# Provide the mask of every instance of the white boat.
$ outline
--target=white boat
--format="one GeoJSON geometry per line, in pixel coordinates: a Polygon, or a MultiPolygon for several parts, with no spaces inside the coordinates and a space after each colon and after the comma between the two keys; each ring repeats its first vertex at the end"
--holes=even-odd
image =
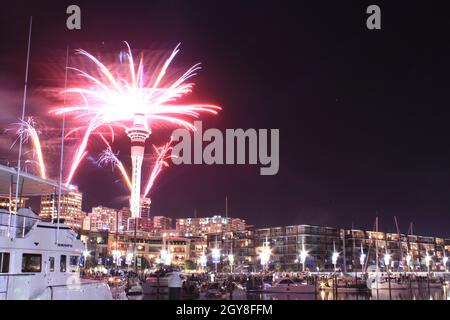
{"type": "Polygon", "coordinates": [[[371,275],[367,280],[367,287],[372,290],[412,290],[434,288],[440,288],[444,285],[439,279],[421,280],[420,281],[415,279],[412,280],[406,279],[400,282],[398,278],[392,278],[389,285],[389,279],[386,277],[379,276],[377,281],[375,276],[371,275]]]}
{"type": "Polygon", "coordinates": [[[15,220],[10,229],[10,235],[15,234],[12,238],[7,236],[9,213],[4,210],[0,210],[0,254],[2,262],[2,269],[0,275],[0,299],[11,300],[21,299],[80,300],[89,299],[111,300],[112,296],[108,284],[98,281],[81,279],[79,273],[79,260],[84,250],[84,244],[77,237],[76,233],[64,224],[55,224],[39,221],[34,213],[28,209],[19,209],[18,214],[10,220],[15,220]],[[59,233],[58,244],[55,236],[59,233]]]}
{"type": "MultiPolygon", "coordinates": [[[[0,210],[0,300],[27,300],[31,299],[58,300],[112,300],[112,295],[107,283],[97,281],[80,279],[79,260],[85,250],[85,246],[72,229],[63,223],[40,222],[37,215],[29,209],[19,209],[17,214],[11,214],[5,210],[0,210]]],[[[23,195],[47,192],[53,192],[58,185],[54,183],[26,173],[21,173],[23,195]]],[[[16,176],[15,169],[0,165],[0,194],[5,194],[10,188],[9,184],[16,176]]]]}
{"type": "Polygon", "coordinates": [[[390,282],[387,277],[376,276],[370,275],[369,276],[367,280],[367,288],[370,290],[406,290],[410,288],[409,284],[405,282],[397,282],[392,277],[390,282]]]}
{"type": "Polygon", "coordinates": [[[294,282],[292,279],[288,278],[282,278],[272,286],[266,287],[264,291],[268,293],[315,293],[315,285],[311,284],[308,284],[300,282],[294,282]]]}
{"type": "MultiPolygon", "coordinates": [[[[362,291],[367,290],[366,282],[358,277],[358,281],[353,277],[337,277],[337,288],[338,292],[358,292],[362,291]]],[[[335,285],[336,280],[332,278],[325,281],[321,281],[319,285],[320,285],[320,289],[327,290],[335,290],[335,285]]]]}

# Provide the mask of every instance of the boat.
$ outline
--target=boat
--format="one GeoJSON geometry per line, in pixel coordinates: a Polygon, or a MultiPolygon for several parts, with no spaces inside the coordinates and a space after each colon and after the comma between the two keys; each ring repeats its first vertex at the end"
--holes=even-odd
{"type": "Polygon", "coordinates": [[[71,228],[65,225],[39,221],[36,215],[29,209],[19,209],[13,220],[9,231],[12,238],[7,236],[9,213],[5,210],[0,210],[0,253],[3,261],[0,276],[0,300],[93,300],[112,300],[112,295],[109,286],[105,282],[80,278],[79,270],[79,261],[84,249],[84,245],[71,228]],[[59,238],[56,242],[56,233],[59,233],[59,238]]]}
{"type": "Polygon", "coordinates": [[[163,294],[168,294],[168,287],[169,279],[172,273],[167,273],[163,274],[157,273],[153,273],[146,276],[145,280],[141,283],[142,291],[144,295],[163,294]]]}
{"type": "Polygon", "coordinates": [[[143,293],[143,289],[141,285],[137,284],[131,286],[127,293],[128,296],[137,295],[142,295],[143,293]]]}
{"type": "Polygon", "coordinates": [[[227,294],[226,288],[221,285],[221,283],[217,282],[215,282],[208,285],[204,296],[208,299],[225,299],[227,294]]]}
{"type": "MultiPolygon", "coordinates": [[[[80,278],[80,259],[85,249],[85,245],[70,227],[61,222],[42,222],[31,209],[21,208],[16,213],[0,209],[0,300],[113,300],[109,286],[106,282],[80,278]]],[[[59,185],[54,182],[42,179],[23,171],[20,175],[21,183],[21,196],[34,195],[54,192],[59,185]]],[[[10,194],[11,185],[17,178],[17,170],[0,164],[0,194],[10,194]]]]}
{"type": "Polygon", "coordinates": [[[355,292],[359,292],[364,291],[368,289],[365,281],[359,278],[355,280],[355,277],[344,276],[342,277],[338,277],[334,281],[332,277],[326,281],[320,281],[320,288],[324,290],[335,290],[336,288],[335,282],[337,279],[337,288],[338,292],[349,292],[347,293],[355,292]]]}
{"type": "Polygon", "coordinates": [[[289,278],[283,278],[278,281],[272,286],[266,287],[264,291],[267,293],[315,293],[316,289],[315,285],[311,284],[307,284],[306,282],[296,282],[289,278]]]}
{"type": "Polygon", "coordinates": [[[391,277],[390,282],[388,277],[379,276],[375,276],[370,274],[367,280],[367,288],[370,290],[406,290],[410,288],[410,284],[406,282],[403,282],[395,281],[395,279],[391,277]]]}

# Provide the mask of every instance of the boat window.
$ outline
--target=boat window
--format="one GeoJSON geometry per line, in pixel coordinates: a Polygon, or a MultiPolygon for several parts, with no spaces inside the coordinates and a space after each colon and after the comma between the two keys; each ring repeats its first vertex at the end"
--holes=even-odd
{"type": "Polygon", "coordinates": [[[50,272],[54,272],[55,270],[55,258],[53,257],[49,257],[49,270],[50,272]]]}
{"type": "Polygon", "coordinates": [[[1,252],[3,253],[0,253],[0,273],[8,273],[9,271],[9,267],[10,253],[5,252],[1,252]]]}
{"type": "Polygon", "coordinates": [[[73,266],[77,266],[79,262],[79,257],[77,256],[70,256],[70,265],[73,266]]]}
{"type": "Polygon", "coordinates": [[[66,255],[61,255],[60,258],[60,272],[66,272],[66,255]]]}
{"type": "Polygon", "coordinates": [[[78,270],[79,256],[70,256],[69,262],[70,268],[70,272],[76,272],[78,270]]]}
{"type": "Polygon", "coordinates": [[[22,255],[22,272],[41,272],[42,256],[41,254],[28,254],[26,253],[22,255]]]}

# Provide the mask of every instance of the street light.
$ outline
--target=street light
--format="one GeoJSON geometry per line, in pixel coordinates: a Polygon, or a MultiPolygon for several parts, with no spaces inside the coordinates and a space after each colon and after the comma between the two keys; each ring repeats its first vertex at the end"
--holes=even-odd
{"type": "Polygon", "coordinates": [[[425,258],[425,263],[427,268],[428,274],[430,271],[430,263],[432,259],[432,258],[428,253],[427,251],[425,258]]]}
{"type": "Polygon", "coordinates": [[[410,269],[411,263],[412,258],[410,254],[408,253],[406,257],[407,267],[408,265],[408,270],[410,269]]]}
{"type": "Polygon", "coordinates": [[[362,269],[364,268],[365,261],[366,255],[363,251],[361,247],[361,252],[359,261],[362,269]]]}
{"type": "Polygon", "coordinates": [[[271,250],[268,242],[266,237],[266,242],[265,242],[261,251],[259,255],[260,257],[261,265],[266,268],[270,260],[271,250]]]}
{"type": "Polygon", "coordinates": [[[160,259],[163,264],[167,266],[170,266],[172,261],[172,256],[166,249],[162,249],[160,252],[160,259]]]}
{"type": "Polygon", "coordinates": [[[388,272],[389,272],[389,264],[391,259],[391,255],[386,251],[386,252],[384,256],[384,262],[388,272]]]}
{"type": "Polygon", "coordinates": [[[113,263],[117,264],[116,265],[116,267],[119,263],[120,255],[120,251],[118,250],[114,250],[112,251],[113,259],[113,263]]]}
{"type": "Polygon", "coordinates": [[[332,259],[332,263],[334,266],[334,272],[338,271],[337,270],[337,266],[336,268],[338,257],[339,259],[339,254],[336,250],[335,243],[333,240],[333,250],[332,259]]]}
{"type": "Polygon", "coordinates": [[[300,252],[300,261],[302,264],[302,272],[306,271],[305,270],[305,262],[308,255],[308,250],[307,252],[304,248],[304,246],[300,252]]]}
{"type": "Polygon", "coordinates": [[[339,257],[339,253],[335,251],[334,251],[332,255],[332,263],[334,266],[334,270],[336,273],[337,269],[337,261],[339,257]]]}
{"type": "Polygon", "coordinates": [[[445,255],[445,251],[444,254],[443,259],[444,271],[447,272],[447,268],[446,267],[448,261],[448,257],[445,255]]]}
{"type": "Polygon", "coordinates": [[[199,264],[203,270],[206,267],[207,263],[207,258],[204,252],[203,252],[199,259],[199,264]]]}
{"type": "Polygon", "coordinates": [[[87,259],[90,255],[90,253],[87,249],[87,247],[83,253],[84,261],[84,270],[86,267],[87,263],[87,259]]]}
{"type": "Polygon", "coordinates": [[[220,261],[221,250],[218,248],[213,248],[212,251],[212,261],[215,265],[215,270],[217,274],[218,264],[220,261]]]}
{"type": "Polygon", "coordinates": [[[125,262],[128,266],[129,267],[132,263],[134,254],[133,256],[133,253],[129,252],[130,253],[127,253],[125,262]]]}
{"type": "Polygon", "coordinates": [[[230,265],[230,270],[232,274],[233,271],[234,260],[234,256],[233,254],[229,254],[228,256],[228,260],[230,265]]]}

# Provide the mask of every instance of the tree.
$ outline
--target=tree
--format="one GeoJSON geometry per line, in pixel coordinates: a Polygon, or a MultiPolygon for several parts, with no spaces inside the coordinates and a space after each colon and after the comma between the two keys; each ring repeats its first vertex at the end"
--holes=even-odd
{"type": "Polygon", "coordinates": [[[187,270],[195,270],[196,268],[196,264],[191,260],[186,260],[184,264],[184,269],[187,270]]]}

